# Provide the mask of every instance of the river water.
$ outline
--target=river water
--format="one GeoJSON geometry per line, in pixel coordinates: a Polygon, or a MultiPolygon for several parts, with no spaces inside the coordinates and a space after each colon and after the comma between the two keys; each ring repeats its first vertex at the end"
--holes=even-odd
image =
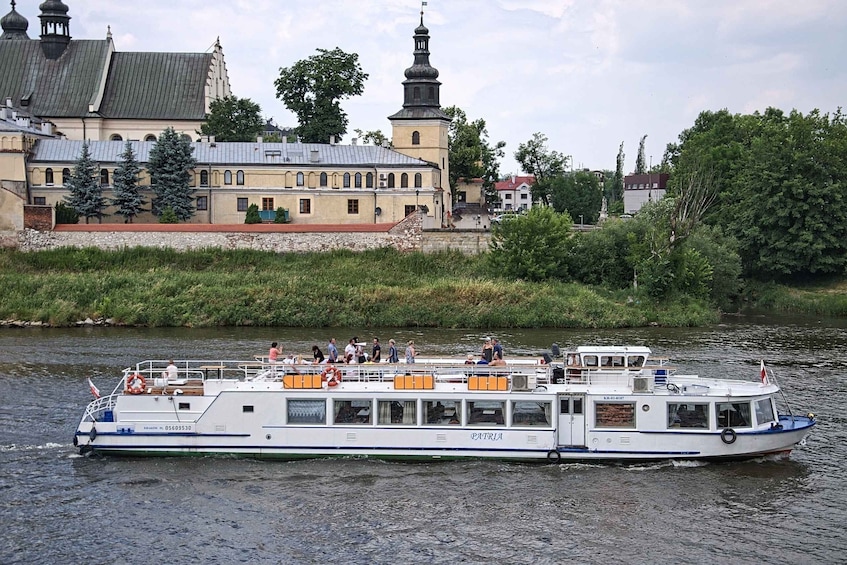
{"type": "Polygon", "coordinates": [[[518,330],[499,333],[507,355],[536,354],[558,341],[562,346],[612,344],[649,345],[656,354],[670,356],[683,372],[754,379],[762,358],[773,369],[796,413],[814,412],[820,420],[809,439],[788,458],[717,464],[686,462],[643,465],[527,465],[482,461],[402,464],[365,460],[317,460],[286,463],[223,459],[115,459],[78,456],[71,437],[90,395],[86,379],[90,376],[104,393],[112,390],[121,368],[146,358],[247,358],[266,352],[271,340],[279,340],[287,350],[308,355],[314,343],[323,348],[331,334],[342,344],[355,333],[368,342],[377,332],[386,353],[389,336],[402,343],[414,338],[421,356],[478,352],[484,337],[480,332],[431,330],[145,329],[120,328],[0,330],[0,563],[653,563],[844,563],[847,555],[847,445],[845,427],[847,325],[844,321],[743,316],[712,327],[692,329],[566,330],[518,330]]]}

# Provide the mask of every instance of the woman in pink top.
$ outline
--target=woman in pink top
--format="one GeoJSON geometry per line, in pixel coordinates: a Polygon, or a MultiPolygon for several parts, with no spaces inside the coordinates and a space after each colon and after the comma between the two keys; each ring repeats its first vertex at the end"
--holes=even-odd
{"type": "Polygon", "coordinates": [[[273,369],[277,363],[277,358],[282,352],[282,347],[278,348],[278,342],[272,342],[268,357],[269,363],[273,369]]]}

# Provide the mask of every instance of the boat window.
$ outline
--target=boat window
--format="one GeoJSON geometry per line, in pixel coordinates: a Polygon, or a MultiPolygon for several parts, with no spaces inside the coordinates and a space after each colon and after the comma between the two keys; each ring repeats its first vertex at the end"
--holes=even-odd
{"type": "Polygon", "coordinates": [[[770,398],[756,400],[755,406],[756,416],[756,421],[759,425],[776,421],[772,403],[770,398]]]}
{"type": "Polygon", "coordinates": [[[504,413],[504,401],[487,401],[468,401],[467,405],[468,425],[497,426],[505,426],[504,413]]]}
{"type": "Polygon", "coordinates": [[[380,400],[378,403],[378,424],[382,425],[386,424],[417,425],[416,410],[416,400],[404,400],[394,401],[380,400]]]}
{"type": "Polygon", "coordinates": [[[681,403],[668,403],[668,428],[696,428],[709,429],[708,409],[709,404],[681,403]]]}
{"type": "Polygon", "coordinates": [[[598,367],[598,359],[596,355],[587,355],[583,357],[583,365],[589,367],[598,367]]]}
{"type": "Polygon", "coordinates": [[[354,424],[352,425],[372,424],[373,420],[370,400],[334,400],[334,423],[341,425],[354,424]]]}
{"type": "Polygon", "coordinates": [[[628,366],[633,367],[644,367],[645,357],[643,356],[629,356],[627,360],[628,366]]]}
{"type": "Polygon", "coordinates": [[[612,367],[624,367],[624,360],[623,356],[602,356],[600,359],[600,365],[605,368],[612,367]]]}
{"type": "Polygon", "coordinates": [[[717,422],[718,428],[734,427],[751,427],[750,402],[720,402],[716,404],[717,422]]]}
{"type": "Polygon", "coordinates": [[[460,425],[461,409],[461,401],[443,400],[434,400],[432,401],[424,401],[423,408],[427,424],[444,425],[460,425]]]}
{"type": "Polygon", "coordinates": [[[535,426],[550,427],[552,419],[552,404],[548,402],[524,401],[513,401],[512,426],[535,426]]]}
{"type": "Polygon", "coordinates": [[[623,402],[619,403],[595,403],[595,426],[599,428],[635,428],[635,403],[629,402],[623,402]]]}
{"type": "Polygon", "coordinates": [[[320,424],[322,425],[326,423],[326,404],[324,400],[320,399],[288,399],[287,404],[288,424],[320,424]]]}

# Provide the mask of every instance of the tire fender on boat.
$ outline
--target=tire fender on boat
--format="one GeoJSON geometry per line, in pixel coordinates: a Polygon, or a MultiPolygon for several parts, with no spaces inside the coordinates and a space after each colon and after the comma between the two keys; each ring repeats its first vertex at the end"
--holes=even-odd
{"type": "Polygon", "coordinates": [[[146,389],[146,381],[144,377],[138,373],[136,373],[127,378],[127,391],[131,394],[142,394],[146,389]]]}
{"type": "Polygon", "coordinates": [[[726,444],[731,444],[736,441],[737,435],[735,431],[731,428],[726,428],[722,430],[720,436],[722,441],[726,444]]]}
{"type": "Polygon", "coordinates": [[[548,462],[552,464],[556,464],[560,462],[561,458],[561,454],[556,450],[550,450],[547,454],[547,458],[548,462]]]}
{"type": "Polygon", "coordinates": [[[97,435],[97,431],[95,427],[93,425],[89,433],[89,437],[92,442],[96,439],[97,435]]]}

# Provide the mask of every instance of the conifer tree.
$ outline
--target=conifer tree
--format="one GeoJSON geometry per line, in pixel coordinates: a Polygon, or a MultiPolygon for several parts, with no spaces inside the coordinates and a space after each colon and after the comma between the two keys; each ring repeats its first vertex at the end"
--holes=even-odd
{"type": "Polygon", "coordinates": [[[97,217],[101,222],[103,211],[108,204],[102,194],[102,188],[99,181],[98,166],[91,158],[88,143],[84,141],[81,153],[65,186],[69,190],[70,196],[63,198],[79,215],[85,217],[87,225],[90,217],[97,217]]]}
{"type": "Polygon", "coordinates": [[[114,183],[112,204],[117,208],[116,213],[124,217],[126,223],[132,223],[134,218],[140,213],[146,201],[142,198],[138,184],[141,167],[137,160],[130,141],[126,141],[124,152],[120,156],[121,160],[114,172],[114,183]]]}
{"type": "Polygon", "coordinates": [[[193,216],[195,211],[193,199],[194,189],[190,187],[191,171],[196,165],[196,160],[192,157],[193,148],[188,140],[182,139],[172,127],[168,127],[160,135],[150,152],[148,167],[151,178],[152,190],[156,196],[152,203],[153,214],[160,215],[167,206],[171,208],[179,220],[184,221],[189,219],[193,216]]]}
{"type": "Polygon", "coordinates": [[[646,133],[640,140],[638,152],[636,161],[635,174],[644,174],[646,171],[645,143],[647,136],[646,133]]]}

